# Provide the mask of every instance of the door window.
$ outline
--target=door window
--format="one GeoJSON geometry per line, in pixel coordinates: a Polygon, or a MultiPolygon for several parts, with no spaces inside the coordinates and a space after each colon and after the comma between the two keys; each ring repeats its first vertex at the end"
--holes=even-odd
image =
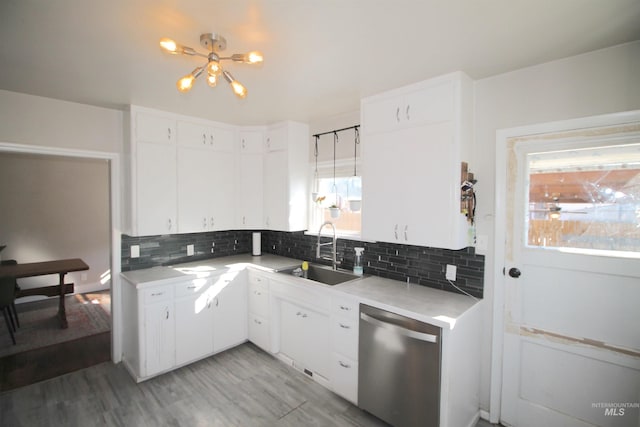
{"type": "Polygon", "coordinates": [[[526,221],[526,246],[584,253],[636,257],[640,257],[640,143],[528,154],[526,161],[528,169],[528,213],[526,221]]]}

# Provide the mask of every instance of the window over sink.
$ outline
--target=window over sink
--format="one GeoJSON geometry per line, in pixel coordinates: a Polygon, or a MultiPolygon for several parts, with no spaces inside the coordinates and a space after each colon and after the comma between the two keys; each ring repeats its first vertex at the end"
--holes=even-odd
{"type": "Polygon", "coordinates": [[[315,170],[315,164],[311,165],[311,188],[312,194],[310,199],[309,232],[315,235],[324,221],[330,221],[335,225],[337,234],[341,236],[359,237],[361,233],[362,193],[362,181],[359,171],[359,164],[355,169],[357,175],[354,175],[354,164],[352,160],[336,162],[334,180],[334,162],[326,162],[318,163],[317,176],[315,170]]]}

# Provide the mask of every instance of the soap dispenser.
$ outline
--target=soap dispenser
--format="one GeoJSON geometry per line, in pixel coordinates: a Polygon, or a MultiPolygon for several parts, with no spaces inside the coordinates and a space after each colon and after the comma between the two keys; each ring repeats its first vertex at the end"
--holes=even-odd
{"type": "Polygon", "coordinates": [[[353,269],[353,273],[357,275],[363,275],[362,254],[365,248],[361,247],[356,247],[354,248],[355,254],[355,260],[353,269]]]}

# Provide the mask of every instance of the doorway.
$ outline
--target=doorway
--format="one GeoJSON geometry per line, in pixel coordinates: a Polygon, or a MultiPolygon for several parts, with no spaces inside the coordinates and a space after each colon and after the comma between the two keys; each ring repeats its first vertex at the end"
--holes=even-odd
{"type": "Polygon", "coordinates": [[[636,304],[640,299],[640,251],[638,230],[640,223],[640,114],[626,113],[506,130],[498,134],[496,223],[506,224],[504,229],[496,230],[496,297],[494,303],[494,332],[490,418],[508,425],[624,426],[637,424],[640,411],[640,315],[636,304]]]}

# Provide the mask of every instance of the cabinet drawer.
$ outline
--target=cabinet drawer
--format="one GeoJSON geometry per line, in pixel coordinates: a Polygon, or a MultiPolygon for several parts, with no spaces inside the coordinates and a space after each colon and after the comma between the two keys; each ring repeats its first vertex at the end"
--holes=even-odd
{"type": "Polygon", "coordinates": [[[200,278],[179,283],[174,286],[175,297],[178,298],[184,297],[199,293],[204,292],[210,283],[208,279],[200,278]]]}
{"type": "Polygon", "coordinates": [[[357,320],[358,318],[359,303],[357,300],[347,297],[338,296],[334,296],[332,299],[332,314],[345,317],[349,319],[357,320]]]}
{"type": "Polygon", "coordinates": [[[154,304],[154,303],[171,299],[173,298],[173,285],[165,285],[167,286],[156,287],[142,290],[142,300],[144,305],[154,304]]]}
{"type": "Polygon", "coordinates": [[[249,311],[255,314],[262,316],[268,316],[269,312],[268,284],[264,281],[258,284],[250,282],[249,287],[249,311]]]}
{"type": "Polygon", "coordinates": [[[342,354],[354,360],[358,359],[358,320],[348,320],[344,318],[334,317],[332,321],[331,329],[332,345],[333,350],[342,354]]]}
{"type": "Polygon", "coordinates": [[[338,353],[333,353],[331,359],[331,387],[333,391],[355,404],[357,404],[358,386],[358,363],[338,353]]]}
{"type": "Polygon", "coordinates": [[[263,317],[250,313],[249,318],[248,330],[249,340],[259,347],[266,351],[271,352],[270,344],[269,323],[267,319],[263,317]]]}
{"type": "Polygon", "coordinates": [[[249,283],[251,284],[267,286],[268,280],[268,279],[258,274],[251,271],[249,271],[249,283]]]}

